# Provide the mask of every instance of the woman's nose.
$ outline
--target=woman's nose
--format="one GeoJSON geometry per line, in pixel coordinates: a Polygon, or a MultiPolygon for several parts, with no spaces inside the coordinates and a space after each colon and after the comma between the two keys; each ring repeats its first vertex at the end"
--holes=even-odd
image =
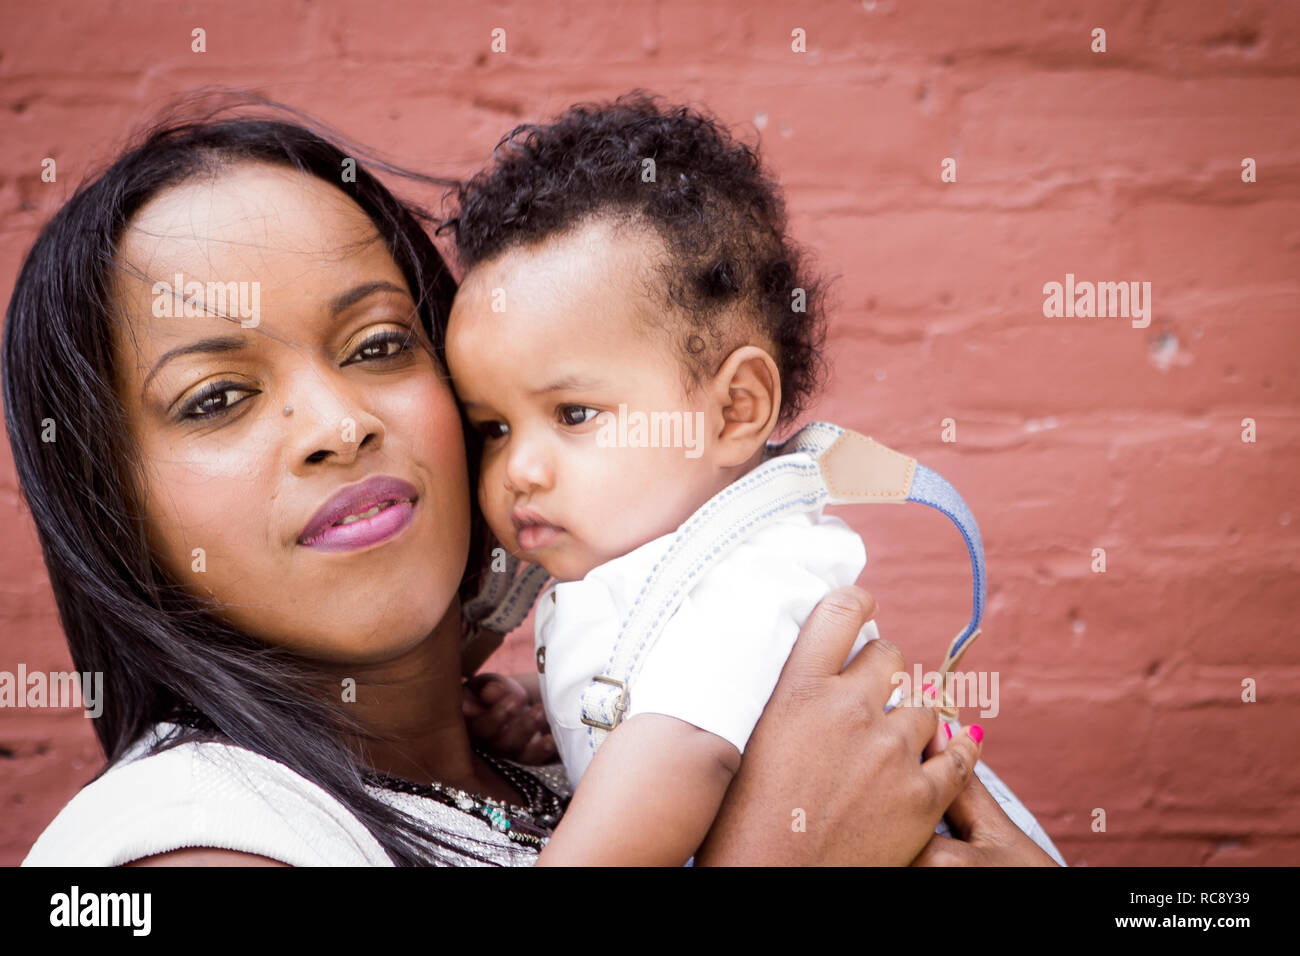
{"type": "MultiPolygon", "coordinates": [[[[354,395],[345,383],[332,385],[316,382],[313,386],[296,388],[287,393],[282,404],[292,410],[285,420],[288,424],[293,467],[301,470],[325,460],[332,460],[339,464],[349,464],[354,461],[363,445],[373,451],[378,450],[383,444],[385,432],[381,419],[369,410],[361,396],[354,395]]],[[[277,404],[275,414],[282,415],[277,404]]]]}

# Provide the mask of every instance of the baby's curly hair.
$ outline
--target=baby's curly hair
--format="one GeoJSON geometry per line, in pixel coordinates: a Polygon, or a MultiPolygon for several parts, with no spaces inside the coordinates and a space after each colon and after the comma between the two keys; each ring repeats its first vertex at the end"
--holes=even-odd
{"type": "Polygon", "coordinates": [[[656,97],[638,89],[606,104],[578,104],[549,124],[520,124],[496,145],[492,165],[458,187],[456,213],[439,230],[453,232],[460,262],[466,270],[513,247],[535,243],[602,216],[652,227],[669,254],[661,268],[665,300],[686,316],[679,345],[685,372],[697,384],[715,373],[731,350],[750,343],[769,349],[780,373],[782,394],[778,426],[793,422],[820,388],[824,375],[824,281],[806,272],[805,255],[787,238],[784,202],[779,188],[762,166],[755,149],[735,141],[718,119],[688,107],[659,107],[656,97]]]}

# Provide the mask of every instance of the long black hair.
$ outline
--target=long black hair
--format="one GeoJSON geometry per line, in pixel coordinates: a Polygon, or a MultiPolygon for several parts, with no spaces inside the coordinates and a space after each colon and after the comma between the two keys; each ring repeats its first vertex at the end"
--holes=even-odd
{"type": "MultiPolygon", "coordinates": [[[[114,387],[114,309],[110,291],[118,243],[133,214],[161,190],[235,161],[262,161],[291,167],[330,183],[350,196],[370,218],[405,277],[440,364],[446,323],[457,283],[421,224],[438,222],[416,205],[401,201],[359,162],[352,182],[343,161],[371,155],[306,126],[298,114],[266,101],[252,114],[247,99],[198,113],[194,102],[173,109],[91,182],[84,183],[44,227],[22,266],[6,316],[2,351],[5,418],[17,474],[36,526],[61,620],[77,671],[103,673],[107,692],[95,729],[110,766],[158,721],[182,725],[159,749],[197,740],[220,740],[282,762],[335,797],[363,823],[398,865],[446,861],[451,843],[365,791],[364,760],[353,737],[364,730],[317,690],[326,678],[310,661],[283,648],[268,646],[229,624],[167,576],[148,546],[129,429],[114,387]]],[[[475,507],[474,528],[462,599],[475,589],[488,534],[475,507]]],[[[479,459],[474,430],[465,428],[472,483],[479,459]]],[[[447,187],[453,184],[376,161],[376,167],[447,187]]]]}

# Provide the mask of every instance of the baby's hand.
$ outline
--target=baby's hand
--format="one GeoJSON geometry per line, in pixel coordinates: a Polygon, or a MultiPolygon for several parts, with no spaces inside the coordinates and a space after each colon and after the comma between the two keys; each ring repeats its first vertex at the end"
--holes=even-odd
{"type": "Polygon", "coordinates": [[[541,704],[532,700],[525,686],[513,677],[491,673],[474,676],[463,684],[462,707],[472,742],[493,754],[521,763],[543,764],[555,761],[557,753],[541,704]]]}

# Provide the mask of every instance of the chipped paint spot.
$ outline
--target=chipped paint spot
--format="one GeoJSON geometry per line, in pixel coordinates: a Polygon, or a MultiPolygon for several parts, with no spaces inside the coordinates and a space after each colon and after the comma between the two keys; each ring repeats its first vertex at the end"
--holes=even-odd
{"type": "Polygon", "coordinates": [[[1165,372],[1178,360],[1179,350],[1179,340],[1172,332],[1163,332],[1150,348],[1150,357],[1152,362],[1160,371],[1165,372]]]}

